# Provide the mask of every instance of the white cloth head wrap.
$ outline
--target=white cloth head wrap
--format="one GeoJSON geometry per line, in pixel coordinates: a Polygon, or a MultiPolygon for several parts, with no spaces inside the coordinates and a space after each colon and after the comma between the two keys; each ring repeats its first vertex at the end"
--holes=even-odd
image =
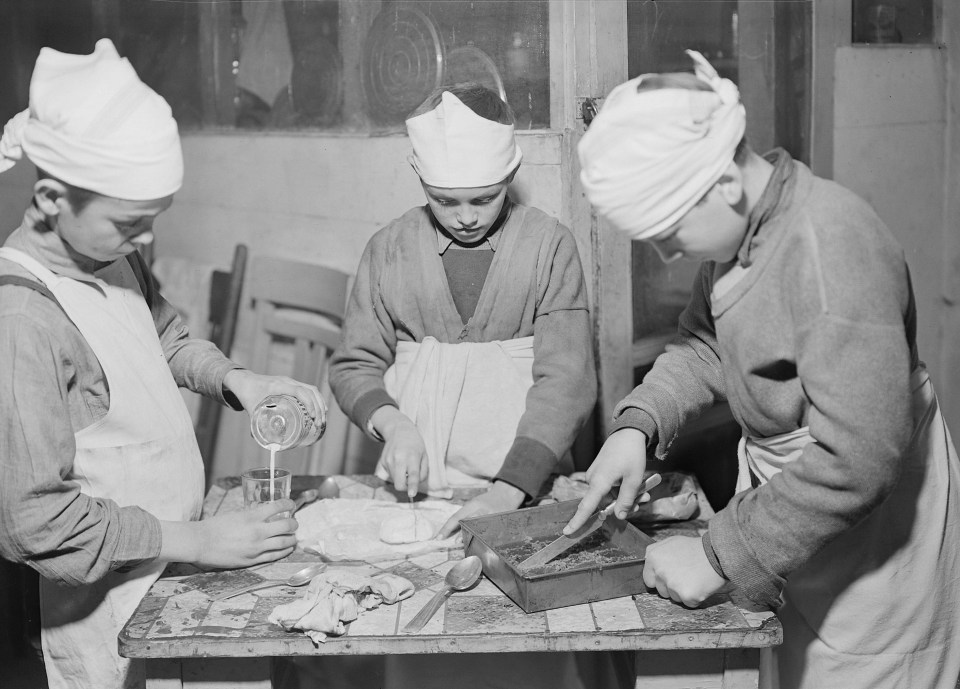
{"type": "Polygon", "coordinates": [[[453,94],[445,91],[438,106],[430,111],[406,120],[407,130],[414,150],[409,161],[423,181],[429,185],[446,188],[467,188],[488,186],[501,182],[519,166],[523,154],[516,143],[513,125],[500,124],[478,115],[453,94]]]}
{"type": "Polygon", "coordinates": [[[736,85],[720,76],[699,52],[687,50],[695,65],[695,75],[711,87],[710,91],[670,88],[636,91],[645,74],[617,86],[609,95],[578,146],[581,169],[580,179],[589,200],[603,216],[633,239],[650,239],[675,224],[705,195],[727,169],[744,134],[746,118],[736,85]]]}
{"type": "Polygon", "coordinates": [[[30,84],[29,109],[18,114],[6,124],[0,143],[0,172],[7,170],[25,155],[42,170],[66,183],[112,197],[129,200],[148,200],[166,197],[180,189],[183,177],[183,162],[177,126],[167,102],[141,81],[128,61],[120,57],[111,41],[102,38],[91,55],[73,55],[43,47],[37,60],[30,84]]]}

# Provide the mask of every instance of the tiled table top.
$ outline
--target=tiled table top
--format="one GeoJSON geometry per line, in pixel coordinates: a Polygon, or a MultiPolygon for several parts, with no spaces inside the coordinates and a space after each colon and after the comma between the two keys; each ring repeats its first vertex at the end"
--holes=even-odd
{"type": "MultiPolygon", "coordinates": [[[[323,654],[393,654],[406,653],[653,649],[709,649],[765,647],[782,643],[781,624],[769,610],[757,608],[734,594],[719,596],[698,609],[689,609],[653,594],[647,593],[527,614],[484,577],[475,588],[454,594],[422,630],[410,635],[400,630],[442,585],[445,573],[464,554],[458,549],[375,563],[337,564],[365,575],[391,571],[410,580],[417,587],[414,597],[361,614],[343,637],[331,638],[317,648],[302,632],[286,632],[266,620],[274,607],[299,597],[300,589],[280,587],[244,594],[218,602],[183,581],[193,570],[171,568],[151,589],[120,634],[120,653],[125,656],[146,658],[279,656],[323,654]]],[[[343,498],[394,499],[395,494],[372,476],[337,477],[343,498]]],[[[228,480],[213,488],[204,503],[205,516],[240,507],[240,496],[236,485],[228,480]]],[[[268,578],[285,578],[317,557],[300,551],[284,560],[256,570],[256,574],[268,578]]],[[[293,495],[309,486],[318,477],[295,477],[293,495]]]]}

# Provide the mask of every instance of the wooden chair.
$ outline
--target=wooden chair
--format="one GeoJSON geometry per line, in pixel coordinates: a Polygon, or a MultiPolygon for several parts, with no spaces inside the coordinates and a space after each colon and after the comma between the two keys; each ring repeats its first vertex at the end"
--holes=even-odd
{"type": "MultiPolygon", "coordinates": [[[[361,465],[372,456],[375,464],[377,446],[354,427],[338,406],[329,388],[326,365],[339,342],[352,277],[336,269],[286,259],[258,256],[252,259],[249,266],[246,297],[252,303],[254,316],[253,343],[250,367],[254,372],[288,376],[318,386],[328,405],[327,429],[323,438],[313,446],[284,451],[278,457],[278,464],[294,473],[326,475],[370,470],[361,465]]],[[[266,452],[249,437],[241,444],[243,469],[263,465],[266,452]]]]}
{"type": "MultiPolygon", "coordinates": [[[[246,245],[238,244],[235,248],[231,270],[227,272],[223,271],[214,271],[211,276],[208,315],[210,330],[208,337],[222,352],[229,354],[232,349],[235,335],[248,252],[246,245]]],[[[199,448],[204,461],[207,487],[209,489],[212,477],[212,469],[223,406],[214,400],[203,397],[200,402],[195,428],[199,448]]]]}

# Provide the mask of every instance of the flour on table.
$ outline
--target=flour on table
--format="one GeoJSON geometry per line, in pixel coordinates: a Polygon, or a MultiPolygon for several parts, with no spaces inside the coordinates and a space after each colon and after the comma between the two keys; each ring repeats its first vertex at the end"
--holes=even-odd
{"type": "Polygon", "coordinates": [[[462,543],[459,532],[452,537],[434,541],[433,536],[446,521],[460,509],[459,505],[442,500],[419,501],[414,509],[409,504],[369,499],[324,499],[303,508],[296,515],[299,525],[297,533],[298,547],[334,558],[371,560],[388,559],[459,547],[462,543]]]}

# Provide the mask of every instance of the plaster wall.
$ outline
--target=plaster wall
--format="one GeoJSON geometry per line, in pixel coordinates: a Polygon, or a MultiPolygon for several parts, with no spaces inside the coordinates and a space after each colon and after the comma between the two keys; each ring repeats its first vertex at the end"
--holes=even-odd
{"type": "Polygon", "coordinates": [[[960,192],[960,106],[960,55],[956,49],[960,44],[960,3],[945,0],[942,5],[943,39],[947,48],[945,110],[946,115],[945,172],[943,179],[944,202],[943,251],[941,259],[942,269],[941,283],[942,297],[940,320],[941,349],[939,353],[942,373],[938,394],[947,413],[948,422],[955,435],[960,434],[960,192]]]}
{"type": "MultiPolygon", "coordinates": [[[[269,255],[330,266],[353,274],[367,240],[381,227],[410,208],[425,203],[419,181],[406,160],[410,147],[406,136],[370,137],[218,133],[200,133],[184,135],[185,181],[171,208],[158,218],[155,228],[154,258],[181,258],[191,262],[228,270],[236,244],[245,243],[251,255],[269,255]]],[[[515,199],[560,218],[569,225],[570,204],[560,164],[564,139],[560,133],[520,133],[519,140],[525,159],[510,191],[515,199]]],[[[35,177],[33,165],[22,163],[0,178],[0,242],[19,223],[35,177]]],[[[246,415],[225,412],[218,441],[215,475],[238,473],[231,458],[238,442],[249,442],[246,415]]],[[[249,362],[253,315],[244,300],[241,309],[232,357],[242,364],[249,362]]],[[[585,268],[589,270],[591,245],[588,224],[574,229],[585,268]]]]}
{"type": "Polygon", "coordinates": [[[870,202],[901,243],[910,267],[918,308],[918,345],[921,359],[926,363],[937,385],[950,427],[960,430],[960,400],[949,392],[959,382],[953,369],[945,367],[943,357],[943,293],[945,237],[945,177],[948,155],[944,145],[949,133],[945,106],[947,89],[947,51],[941,46],[857,46],[838,47],[835,61],[833,178],[870,202]]]}

